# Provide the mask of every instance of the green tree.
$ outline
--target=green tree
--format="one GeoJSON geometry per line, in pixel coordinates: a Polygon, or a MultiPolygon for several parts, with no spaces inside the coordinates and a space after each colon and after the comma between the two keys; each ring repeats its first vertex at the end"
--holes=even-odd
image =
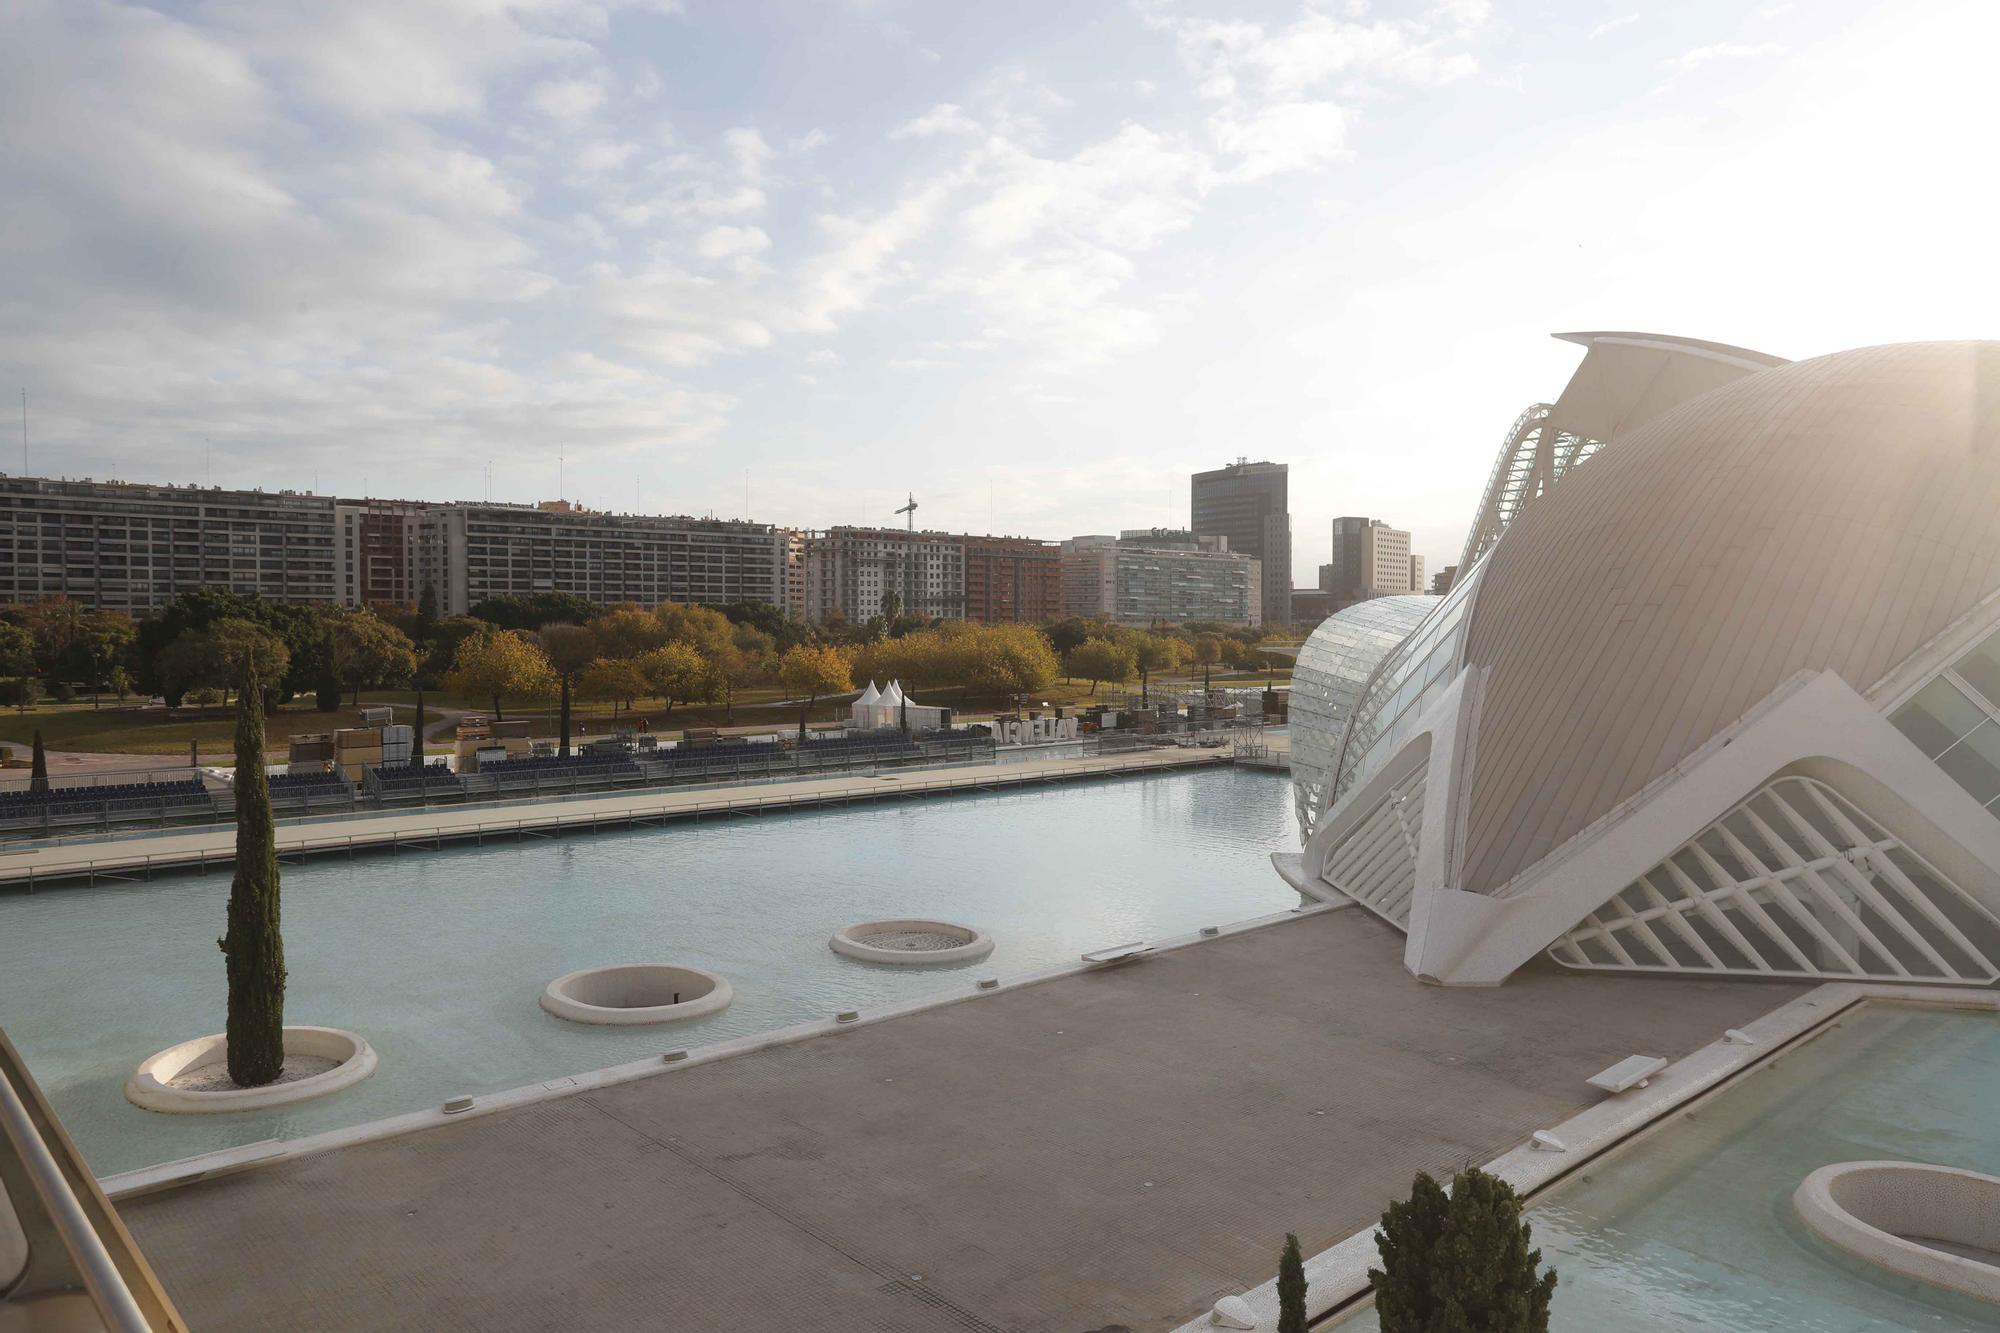
{"type": "Polygon", "coordinates": [[[34,640],[27,630],[9,621],[0,621],[0,676],[29,676],[36,670],[34,640]]]}
{"type": "Polygon", "coordinates": [[[1157,671],[1169,671],[1180,665],[1181,643],[1168,635],[1140,634],[1133,639],[1131,646],[1134,662],[1142,683],[1142,704],[1149,701],[1149,676],[1157,671]]]}
{"type": "Polygon", "coordinates": [[[598,656],[598,641],[588,628],[576,624],[557,623],[544,626],[538,634],[542,650],[559,683],[560,691],[560,710],[558,756],[569,755],[572,687],[576,679],[598,656]]]}
{"type": "Polygon", "coordinates": [[[240,676],[235,739],[236,860],[228,906],[226,935],[217,942],[226,956],[228,981],[226,1057],[230,1081],[241,1087],[258,1087],[274,1082],[283,1070],[284,995],[286,979],[280,923],[280,873],[264,758],[264,690],[255,657],[244,657],[240,676]]]}
{"type": "Polygon", "coordinates": [[[122,664],[113,666],[107,674],[107,683],[112,689],[121,704],[126,700],[132,688],[133,680],[131,673],[122,664]]]}
{"type": "Polygon", "coordinates": [[[1130,679],[1138,669],[1132,648],[1101,638],[1087,640],[1071,652],[1069,666],[1071,673],[1091,681],[1093,697],[1100,683],[1107,681],[1122,681],[1130,679]]]}
{"type": "Polygon", "coordinates": [[[44,739],[40,728],[33,730],[31,765],[30,792],[46,793],[50,788],[44,739]]]}
{"type": "Polygon", "coordinates": [[[730,643],[710,659],[725,708],[725,718],[733,722],[733,697],[738,689],[761,682],[774,669],[777,656],[777,643],[770,634],[750,624],[732,625],[730,643]]]}
{"type": "Polygon", "coordinates": [[[495,720],[504,720],[503,702],[506,697],[541,698],[552,692],[553,676],[548,661],[537,644],[521,632],[505,631],[467,637],[459,645],[451,668],[445,675],[445,687],[454,693],[477,698],[492,698],[495,720]]]}
{"type": "Polygon", "coordinates": [[[1532,1228],[1522,1220],[1519,1200],[1507,1182],[1473,1167],[1455,1176],[1449,1195],[1428,1173],[1417,1173],[1409,1200],[1393,1203],[1385,1213],[1376,1240],[1383,1267],[1368,1271],[1383,1333],[1546,1333],[1557,1276],[1553,1269],[1539,1272],[1541,1251],[1529,1248],[1532,1228]]]}
{"type": "Polygon", "coordinates": [[[526,597],[507,595],[474,605],[470,611],[472,617],[487,621],[504,630],[532,631],[541,626],[556,623],[584,624],[597,617],[601,608],[587,600],[568,593],[545,592],[526,597]]]}
{"type": "Polygon", "coordinates": [[[664,701],[669,717],[676,703],[706,697],[714,688],[711,664],[688,643],[670,642],[639,657],[634,663],[651,693],[664,701]]]}
{"type": "MultiPolygon", "coordinates": [[[[290,657],[286,644],[278,635],[258,622],[230,616],[216,621],[202,633],[203,684],[226,690],[251,674],[260,682],[277,682],[287,675],[290,657]]],[[[259,686],[267,691],[260,704],[267,712],[277,693],[275,686],[259,686]]]]}
{"type": "Polygon", "coordinates": [[[798,738],[802,742],[806,739],[808,718],[812,706],[820,696],[845,692],[853,688],[848,660],[841,651],[830,646],[799,645],[786,652],[779,661],[777,674],[784,689],[799,699],[801,704],[798,738]]]}
{"type": "Polygon", "coordinates": [[[595,636],[600,653],[606,659],[615,660],[636,658],[666,642],[668,638],[666,629],[655,615],[630,603],[609,608],[601,615],[591,621],[588,627],[595,636]]]}
{"type": "Polygon", "coordinates": [[[1192,640],[1191,649],[1192,660],[1203,668],[1204,697],[1209,692],[1212,667],[1223,660],[1223,639],[1213,634],[1199,634],[1192,640]]]}
{"type": "Polygon", "coordinates": [[[642,696],[650,683],[634,658],[601,658],[591,662],[580,675],[577,682],[577,693],[584,698],[612,702],[615,719],[620,703],[628,704],[642,696]]]}
{"type": "Polygon", "coordinates": [[[1058,657],[1065,660],[1078,647],[1091,638],[1104,636],[1106,628],[1104,622],[1071,616],[1045,625],[1045,634],[1058,657]]]}
{"type": "Polygon", "coordinates": [[[1307,1333],[1307,1311],[1306,1307],[1307,1285],[1298,1237],[1288,1232],[1279,1267],[1277,1282],[1279,1305],[1278,1333],[1307,1333]]]}
{"type": "Polygon", "coordinates": [[[417,669],[418,661],[414,646],[407,635],[368,611],[344,615],[329,626],[328,661],[333,678],[351,690],[354,704],[359,705],[359,693],[364,686],[379,686],[403,681],[417,669]]]}

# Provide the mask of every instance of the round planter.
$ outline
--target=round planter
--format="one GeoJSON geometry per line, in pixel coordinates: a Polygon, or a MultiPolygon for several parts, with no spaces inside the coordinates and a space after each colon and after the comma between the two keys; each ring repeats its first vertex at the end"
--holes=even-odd
{"type": "Polygon", "coordinates": [[[2000,1266],[1996,1266],[1995,1237],[2000,1235],[2000,1177],[1923,1163],[1886,1161],[1861,1161],[1829,1165],[1810,1173],[1796,1190],[1792,1201],[1801,1220],[1819,1239],[1856,1258],[1896,1274],[1989,1303],[2000,1304],[2000,1266]]]}
{"type": "Polygon", "coordinates": [[[861,923],[841,928],[832,935],[829,947],[844,956],[872,963],[907,966],[928,966],[973,961],[987,957],[994,949],[992,937],[976,928],[942,921],[915,919],[893,919],[861,923]]]}
{"type": "Polygon", "coordinates": [[[251,1088],[227,1086],[211,1089],[173,1087],[174,1080],[191,1072],[226,1063],[226,1034],[217,1033],[173,1046],[145,1060],[125,1084],[125,1097],[138,1107],[157,1112],[181,1114],[211,1114],[263,1109],[322,1097],[358,1083],[373,1074],[379,1059],[371,1045],[356,1033],[334,1028],[313,1026],[287,1026],[282,1030],[286,1057],[303,1056],[336,1061],[333,1067],[301,1079],[251,1088]]]}
{"type": "Polygon", "coordinates": [[[717,974],[693,967],[659,964],[628,964],[580,970],[551,981],[542,994],[540,1005],[551,1014],[568,1021],[609,1025],[640,1025],[682,1021],[719,1012],[731,1003],[734,994],[729,982],[717,974]]]}

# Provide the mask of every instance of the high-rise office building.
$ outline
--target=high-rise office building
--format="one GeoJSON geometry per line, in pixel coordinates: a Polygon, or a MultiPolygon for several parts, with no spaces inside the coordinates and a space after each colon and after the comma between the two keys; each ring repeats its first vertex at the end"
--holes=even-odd
{"type": "Polygon", "coordinates": [[[1335,518],[1332,525],[1332,560],[1321,568],[1321,589],[1331,594],[1336,606],[1381,596],[1422,591],[1422,556],[1412,556],[1410,532],[1393,528],[1381,520],[1355,516],[1335,518]]]}
{"type": "Polygon", "coordinates": [[[1262,570],[1261,600],[1263,621],[1289,624],[1292,558],[1288,497],[1288,469],[1287,464],[1241,460],[1222,468],[1192,475],[1190,528],[1198,535],[1228,538],[1228,551],[1259,560],[1262,570]]]}

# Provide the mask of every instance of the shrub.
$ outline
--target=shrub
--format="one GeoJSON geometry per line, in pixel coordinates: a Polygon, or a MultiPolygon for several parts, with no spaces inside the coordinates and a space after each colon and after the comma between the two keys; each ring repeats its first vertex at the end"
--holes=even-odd
{"type": "Polygon", "coordinates": [[[1455,1177],[1449,1195],[1428,1173],[1417,1173],[1409,1200],[1392,1204],[1384,1215],[1377,1241],[1383,1267],[1369,1271],[1382,1333],[1546,1333],[1556,1276],[1552,1269],[1538,1273],[1541,1251],[1528,1248],[1532,1230],[1520,1217],[1520,1202],[1507,1182],[1471,1167],[1455,1177]]]}

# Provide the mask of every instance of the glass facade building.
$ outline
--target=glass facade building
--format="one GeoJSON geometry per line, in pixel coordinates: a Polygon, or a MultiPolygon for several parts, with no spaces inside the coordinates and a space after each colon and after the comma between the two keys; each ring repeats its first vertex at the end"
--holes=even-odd
{"type": "Polygon", "coordinates": [[[1302,836],[1309,837],[1330,796],[1329,782],[1342,729],[1372,674],[1387,656],[1439,606],[1439,598],[1406,595],[1373,599],[1348,607],[1325,620],[1301,648],[1294,671],[1290,699],[1291,762],[1298,819],[1302,836]]]}

